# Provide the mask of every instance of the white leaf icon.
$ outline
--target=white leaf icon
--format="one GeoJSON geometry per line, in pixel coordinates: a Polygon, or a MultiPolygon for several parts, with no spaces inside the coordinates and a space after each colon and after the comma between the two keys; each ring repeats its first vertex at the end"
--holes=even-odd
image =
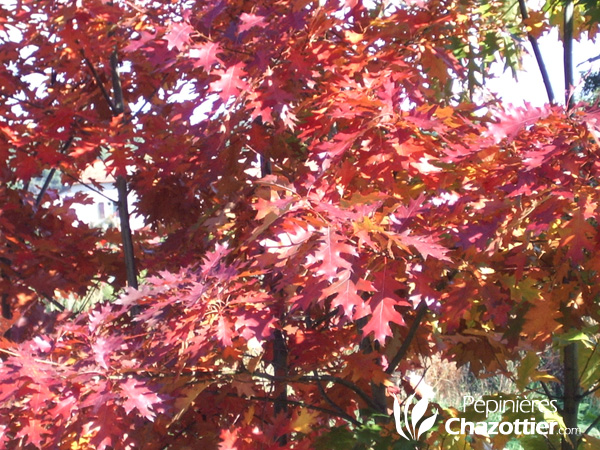
{"type": "Polygon", "coordinates": [[[417,435],[417,439],[419,439],[422,434],[426,432],[432,428],[434,424],[438,414],[436,410],[435,414],[429,417],[422,422],[419,428],[417,435]]]}
{"type": "Polygon", "coordinates": [[[428,405],[427,400],[423,398],[417,402],[412,411],[412,434],[416,437],[414,433],[416,433],[417,427],[418,422],[422,419],[427,409],[428,405]]]}
{"type": "Polygon", "coordinates": [[[396,427],[397,432],[404,438],[408,440],[410,439],[406,436],[402,427],[402,422],[401,424],[402,416],[400,406],[400,405],[397,398],[395,396],[394,401],[393,408],[396,427]]]}
{"type": "Polygon", "coordinates": [[[404,408],[404,423],[406,424],[409,435],[413,438],[414,438],[414,432],[410,427],[410,423],[408,418],[409,412],[409,407],[412,403],[413,397],[414,399],[414,394],[413,394],[406,400],[404,408]]]}

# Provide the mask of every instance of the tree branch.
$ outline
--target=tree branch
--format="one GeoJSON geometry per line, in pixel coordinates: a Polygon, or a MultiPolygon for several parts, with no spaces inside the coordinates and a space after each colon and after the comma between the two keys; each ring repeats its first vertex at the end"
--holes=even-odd
{"type": "Polygon", "coordinates": [[[591,387],[584,392],[582,393],[580,397],[583,398],[599,390],[600,388],[600,383],[599,383],[592,387],[591,387]]]}
{"type": "MultiPolygon", "coordinates": [[[[339,415],[356,426],[360,426],[361,424],[360,422],[353,418],[344,411],[342,410],[340,406],[335,403],[327,394],[324,389],[322,385],[321,380],[317,377],[316,382],[317,380],[317,385],[321,394],[328,404],[333,407],[335,411],[337,411],[339,415]]],[[[317,376],[316,375],[316,371],[312,372],[317,376]]]]}
{"type": "Polygon", "coordinates": [[[118,174],[116,182],[116,185],[118,193],[118,207],[122,241],[125,260],[127,280],[130,287],[138,290],[137,272],[134,254],[132,235],[129,220],[129,215],[127,198],[128,194],[127,183],[124,176],[118,174]]]}
{"type": "Polygon", "coordinates": [[[401,346],[390,362],[386,371],[385,372],[389,375],[393,373],[400,362],[405,357],[408,350],[424,317],[428,310],[425,300],[421,300],[416,310],[416,315],[406,337],[401,346]]]}
{"type": "MultiPolygon", "coordinates": [[[[543,81],[548,97],[549,103],[553,104],[555,100],[554,94],[545,63],[543,60],[536,37],[529,32],[528,31],[527,36],[532,47],[543,81]]],[[[523,21],[527,20],[529,17],[525,0],[519,0],[519,5],[521,14],[523,21]]]]}
{"type": "MultiPolygon", "coordinates": [[[[318,378],[323,381],[330,381],[341,385],[355,392],[370,408],[374,410],[378,410],[377,406],[369,396],[360,388],[354,384],[342,378],[336,377],[334,376],[322,375],[318,378]]],[[[300,381],[306,380],[307,381],[313,381],[314,377],[306,376],[300,378],[300,381]]]]}
{"type": "MultiPolygon", "coordinates": [[[[341,418],[348,421],[348,417],[342,416],[336,411],[302,402],[289,399],[284,400],[288,405],[292,405],[301,407],[326,413],[332,416],[341,418]]],[[[247,400],[262,401],[274,403],[278,402],[280,399],[276,398],[266,397],[251,396],[246,398],[247,400]]],[[[226,396],[236,398],[244,398],[237,395],[229,392],[226,396]]],[[[361,426],[363,424],[353,419],[352,420],[353,425],[361,426]]]]}
{"type": "Polygon", "coordinates": [[[115,110],[115,106],[112,101],[101,80],[98,73],[93,65],[90,61],[85,55],[85,54],[82,48],[80,52],[86,64],[90,70],[95,81],[101,91],[102,94],[109,107],[114,114],[115,110]]]}
{"type": "Polygon", "coordinates": [[[113,103],[113,115],[117,116],[124,112],[125,107],[121,83],[118,71],[118,55],[116,50],[114,50],[110,57],[111,73],[112,79],[114,100],[113,103]]]}
{"type": "MultiPolygon", "coordinates": [[[[41,189],[36,198],[35,206],[36,210],[40,205],[42,201],[43,197],[49,186],[53,177],[56,172],[56,168],[52,168],[45,181],[41,189]]],[[[60,151],[63,155],[68,150],[72,143],[76,135],[72,134],[64,143],[60,151]]]]}
{"type": "MultiPolygon", "coordinates": [[[[118,174],[116,180],[116,186],[118,194],[118,205],[120,226],[126,269],[126,273],[129,286],[138,289],[137,274],[133,244],[132,232],[130,225],[128,205],[128,192],[127,181],[124,174],[118,174]]],[[[114,98],[112,112],[115,117],[124,112],[124,101],[122,88],[118,70],[118,56],[116,48],[110,56],[111,74],[114,98]]]]}
{"type": "Polygon", "coordinates": [[[285,377],[283,378],[264,373],[255,372],[250,375],[275,381],[281,381],[305,383],[311,383],[320,380],[320,381],[333,382],[341,385],[353,391],[373,410],[378,410],[377,406],[369,396],[360,388],[353,383],[342,378],[330,375],[301,376],[297,378],[289,377],[285,377]]]}
{"type": "Polygon", "coordinates": [[[117,204],[119,202],[118,201],[111,198],[106,195],[101,191],[90,185],[84,182],[79,178],[67,172],[65,175],[90,190],[105,198],[113,203],[117,204]]]}
{"type": "Polygon", "coordinates": [[[579,444],[581,443],[583,439],[594,427],[600,423],[600,415],[598,415],[595,419],[586,429],[577,440],[576,447],[574,448],[578,448],[579,444]]]}
{"type": "Polygon", "coordinates": [[[569,111],[574,103],[572,92],[574,84],[573,69],[573,19],[574,9],[573,0],[566,0],[564,7],[564,39],[563,43],[564,51],[564,65],[565,87],[565,105],[569,111]]]}

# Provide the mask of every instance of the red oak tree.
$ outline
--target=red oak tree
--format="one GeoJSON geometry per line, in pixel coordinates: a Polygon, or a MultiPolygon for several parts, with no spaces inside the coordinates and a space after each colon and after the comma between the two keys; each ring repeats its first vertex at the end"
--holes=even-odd
{"type": "MultiPolygon", "coordinates": [[[[530,107],[501,109],[492,97],[478,101],[491,58],[498,53],[514,68],[522,45],[509,34],[535,41],[558,13],[574,8],[568,0],[543,13],[494,2],[432,0],[400,3],[314,2],[301,0],[111,1],[24,0],[2,7],[0,21],[1,162],[0,255],[3,325],[0,383],[0,438],[3,448],[106,449],[405,448],[389,416],[399,377],[433,354],[469,367],[474,374],[508,373],[507,362],[520,362],[517,384],[524,390],[533,381],[555,384],[565,425],[576,426],[579,401],[598,387],[596,340],[600,268],[598,222],[598,110],[584,105],[530,107]],[[44,169],[67,185],[81,180],[81,171],[100,158],[117,181],[122,233],[92,229],[78,222],[70,205],[86,198],[57,202],[57,193],[34,180],[44,169]],[[118,298],[81,313],[51,313],[43,306],[65,293],[83,294],[96,281],[129,287],[118,298]],[[539,354],[550,346],[563,352],[563,375],[555,377],[539,368],[539,354]],[[132,237],[128,225],[127,194],[137,193],[136,211],[145,218],[147,228],[132,237]],[[138,287],[137,271],[149,274],[138,287]]],[[[438,448],[482,448],[485,438],[469,443],[438,428],[427,437],[438,448]]],[[[599,10],[589,1],[575,7],[577,28],[595,34],[599,10]]],[[[597,441],[585,435],[546,444],[595,448],[597,441]]],[[[573,21],[564,20],[565,43],[573,41],[573,21]]]]}

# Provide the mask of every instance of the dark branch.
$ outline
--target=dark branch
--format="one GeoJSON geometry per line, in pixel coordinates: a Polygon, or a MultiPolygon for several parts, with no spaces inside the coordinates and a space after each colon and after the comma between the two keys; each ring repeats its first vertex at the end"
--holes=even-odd
{"type": "MultiPolygon", "coordinates": [[[[129,217],[128,203],[127,199],[128,195],[128,189],[126,175],[122,174],[117,176],[115,184],[118,192],[118,205],[121,233],[127,278],[129,286],[138,289],[137,274],[132,234],[129,217]]],[[[118,68],[118,55],[115,49],[110,57],[111,74],[114,98],[112,104],[113,105],[112,112],[115,117],[124,112],[124,102],[123,93],[118,68]]]]}
{"type": "Polygon", "coordinates": [[[568,110],[571,109],[574,103],[572,90],[574,85],[573,68],[573,22],[574,6],[572,0],[566,0],[564,8],[564,40],[563,44],[564,48],[564,64],[565,86],[565,104],[568,110]]]}
{"type": "Polygon", "coordinates": [[[111,55],[110,60],[113,89],[114,98],[113,105],[113,114],[118,115],[124,112],[124,107],[125,107],[121,83],[118,70],[118,55],[116,49],[111,55]]]}
{"type": "Polygon", "coordinates": [[[361,424],[360,422],[353,418],[344,411],[343,411],[341,407],[334,402],[327,394],[320,380],[317,376],[316,371],[314,371],[318,387],[321,394],[325,400],[334,410],[338,412],[339,416],[344,418],[356,426],[360,426],[361,424]]]}
{"type": "Polygon", "coordinates": [[[110,201],[116,204],[118,203],[118,201],[111,198],[104,194],[103,192],[96,188],[84,182],[79,178],[69,173],[65,173],[66,176],[72,179],[83,186],[110,201]]]}
{"type": "Polygon", "coordinates": [[[53,177],[56,172],[56,168],[52,168],[47,176],[41,189],[36,198],[35,204],[35,208],[39,208],[40,205],[42,201],[43,197],[49,186],[53,177]]]}
{"type": "MultiPolygon", "coordinates": [[[[377,406],[369,396],[360,388],[354,384],[342,378],[337,377],[333,376],[328,376],[322,375],[319,376],[320,380],[325,381],[330,381],[341,385],[355,392],[370,408],[374,410],[378,410],[377,406]]],[[[302,378],[301,376],[300,381],[313,381],[315,378],[307,376],[302,378]]]]}
{"type": "Polygon", "coordinates": [[[116,186],[118,193],[118,207],[122,241],[125,260],[127,280],[130,287],[138,290],[137,272],[134,254],[132,235],[129,220],[129,215],[127,198],[128,194],[127,182],[124,176],[118,175],[116,182],[116,186]]]}
{"type": "Polygon", "coordinates": [[[406,337],[401,346],[390,362],[386,372],[388,374],[392,374],[398,365],[406,355],[409,348],[424,317],[428,310],[426,302],[422,300],[417,307],[415,318],[410,328],[406,337]]]}
{"type": "MultiPolygon", "coordinates": [[[[531,45],[539,68],[548,97],[549,103],[553,104],[555,100],[554,94],[545,63],[543,60],[536,37],[528,32],[527,35],[531,45]]],[[[529,17],[525,0],[519,0],[520,11],[523,20],[527,20],[529,17]]]]}
{"type": "MultiPolygon", "coordinates": [[[[338,412],[325,408],[298,401],[287,399],[285,401],[288,405],[292,405],[301,407],[326,413],[332,416],[342,418],[340,419],[348,420],[348,417],[341,416],[338,412]]],[[[256,401],[263,401],[268,402],[275,403],[280,400],[278,398],[264,397],[252,396],[245,399],[256,401]]],[[[227,396],[237,398],[244,398],[232,393],[228,393],[227,396]]],[[[363,425],[354,419],[351,419],[354,421],[352,423],[356,422],[358,426],[363,425]]]]}
{"type": "Polygon", "coordinates": [[[585,430],[578,439],[577,443],[575,448],[578,448],[579,444],[581,443],[583,439],[594,427],[600,423],[600,415],[598,415],[594,420],[585,430]]]}
{"type": "Polygon", "coordinates": [[[582,393],[580,397],[583,398],[599,390],[600,388],[600,383],[599,383],[582,393]]]}
{"type": "Polygon", "coordinates": [[[98,73],[93,65],[85,55],[83,49],[80,51],[84,61],[90,70],[95,81],[101,91],[104,98],[112,112],[114,113],[115,107],[109,95],[100,78],[98,73]]]}
{"type": "Polygon", "coordinates": [[[360,388],[350,381],[335,376],[327,375],[305,376],[301,376],[297,378],[289,377],[278,377],[264,373],[255,372],[251,375],[275,381],[286,381],[290,383],[294,382],[305,383],[311,383],[315,381],[333,382],[341,385],[353,391],[373,410],[378,410],[377,406],[369,396],[360,388]]]}

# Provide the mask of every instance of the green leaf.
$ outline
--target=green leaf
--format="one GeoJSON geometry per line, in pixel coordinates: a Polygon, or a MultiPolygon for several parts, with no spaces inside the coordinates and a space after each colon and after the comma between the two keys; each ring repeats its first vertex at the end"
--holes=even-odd
{"type": "Polygon", "coordinates": [[[538,370],[540,359],[534,352],[528,352],[526,356],[522,360],[519,365],[518,370],[516,383],[518,388],[521,390],[524,390],[532,377],[538,370]]]}

